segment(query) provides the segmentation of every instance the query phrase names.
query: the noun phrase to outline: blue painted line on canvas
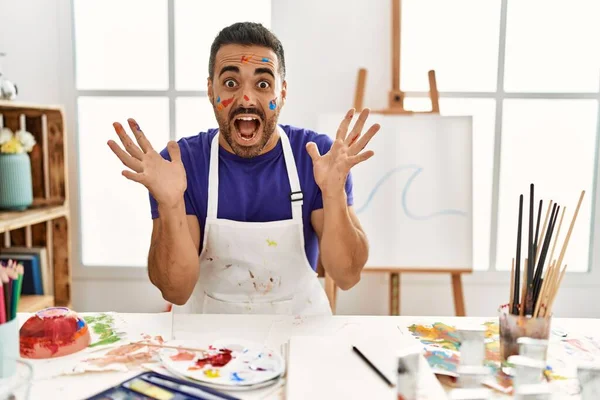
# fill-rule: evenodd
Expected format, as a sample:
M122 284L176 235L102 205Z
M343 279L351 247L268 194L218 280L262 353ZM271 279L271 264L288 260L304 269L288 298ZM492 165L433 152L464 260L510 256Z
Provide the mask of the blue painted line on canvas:
M409 218L417 220L424 220L443 215L454 215L466 217L467 213L463 211L454 209L445 209L425 215L417 215L409 210L407 202L407 196L411 185L418 175L422 173L424 169L417 165L409 164L407 165L400 165L390 170L379 179L370 193L364 205L357 209L356 213L359 214L365 211L381 186L392 176L396 173L406 170L414 170L413 174L408 179L402 191L402 199L401 204L404 212Z

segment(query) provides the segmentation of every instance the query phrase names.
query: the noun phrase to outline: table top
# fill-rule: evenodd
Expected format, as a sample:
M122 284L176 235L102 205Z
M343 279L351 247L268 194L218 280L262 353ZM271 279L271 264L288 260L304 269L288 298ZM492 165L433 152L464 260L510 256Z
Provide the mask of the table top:
M345 316L321 317L301 317L270 315L218 315L158 313L154 314L120 313L113 315L126 324L128 340L143 334L160 335L165 339L211 341L226 337L232 337L260 342L274 349L279 349L293 336L344 336L352 332L367 335L377 335L382 332L393 332L408 337L412 336L407 328L413 324L431 324L437 322L458 326L465 324L482 324L495 318L471 317ZM34 376L30 395L31 399L51 398L70 399L82 399L100 392L142 372L142 368L121 372L88 372L81 374L64 374L81 360L90 357L90 353L86 350L81 352L60 358L43 360L30 360L34 368ZM581 319L555 318L552 322L552 327L567 332L593 337L600 331L600 319ZM276 386L247 392L231 392L240 399L285 399L285 379ZM17 316L22 325L31 314L22 313ZM498 398L509 398L495 390L494 396ZM79 313L84 316L98 313Z

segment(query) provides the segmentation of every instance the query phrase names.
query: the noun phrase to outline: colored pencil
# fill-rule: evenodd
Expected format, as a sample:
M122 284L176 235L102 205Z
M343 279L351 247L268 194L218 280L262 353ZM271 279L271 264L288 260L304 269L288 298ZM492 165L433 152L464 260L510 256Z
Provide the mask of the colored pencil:
M9 279L7 271L4 267L0 267L0 270L2 270L2 276L1 276L4 294L4 303L6 319L7 322L11 320L10 318L11 308L11 291L10 287L11 279Z
M4 291L4 286L0 278L0 324L7 322L6 308L5 304ZM2 267L0 267L0 274L2 274Z
M361 359L378 375L387 383L389 387L395 387L395 386L378 368L374 365L372 363L361 351L354 346L353 347L353 351L358 354Z
M16 318L21 294L24 269L24 267L20 264L18 264L15 271L16 276L16 280L15 280L13 285L12 302L12 308L11 317L12 319Z

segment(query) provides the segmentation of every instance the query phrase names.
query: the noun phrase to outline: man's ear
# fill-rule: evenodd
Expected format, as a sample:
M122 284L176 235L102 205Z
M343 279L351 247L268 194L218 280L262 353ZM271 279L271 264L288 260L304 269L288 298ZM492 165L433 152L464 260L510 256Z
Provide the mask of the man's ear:
M210 103L214 106L214 94L212 82L211 78L207 78L207 92Z
M285 79L282 84L281 97L281 106L282 108L285 103L285 102L287 94L287 82Z

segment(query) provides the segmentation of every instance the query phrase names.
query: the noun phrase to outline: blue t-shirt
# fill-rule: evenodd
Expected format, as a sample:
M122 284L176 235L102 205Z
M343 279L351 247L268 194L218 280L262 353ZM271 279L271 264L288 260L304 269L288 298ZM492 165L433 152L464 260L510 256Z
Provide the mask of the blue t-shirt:
M292 218L290 195L291 190L286 168L281 141L279 140L275 148L268 152L252 158L243 158L229 152L220 146L219 151L219 177L218 218L249 222L267 222ZM304 199L302 209L305 249L308 261L316 272L318 255L318 239L312 226L310 217L312 211L323 208L322 193L314 179L312 160L306 149L306 143L315 142L322 156L329 151L333 143L331 138L327 135L287 125L280 125L288 136L297 167L300 184ZM182 138L178 142L187 177L187 189L184 195L186 214L197 216L201 228L200 249L202 249L204 230L207 212L209 167L210 163L210 151L212 140L217 132L216 128L193 136ZM348 206L353 205L352 178L349 173L346 182L345 188ZM151 212L152 218L158 217L158 208L156 200L150 195ZM160 153L165 159L171 160L166 147Z

